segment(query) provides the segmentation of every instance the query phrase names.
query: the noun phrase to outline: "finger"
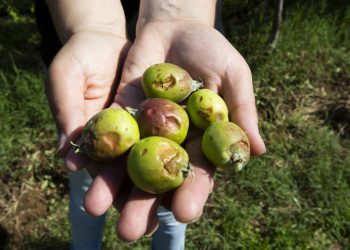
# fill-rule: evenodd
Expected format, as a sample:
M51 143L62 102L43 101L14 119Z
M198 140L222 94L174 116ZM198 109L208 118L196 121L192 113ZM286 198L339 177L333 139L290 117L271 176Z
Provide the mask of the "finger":
M118 193L117 198L114 199L113 204L120 213L122 211L125 205L128 200L133 189L133 184L128 175L126 175L120 188L119 189Z
M157 39L157 37L151 37L151 38L146 35L138 38L130 49L124 64L120 83L118 87L115 102L122 106L127 106L137 108L139 103L144 99L144 94L141 85L141 78L145 70L150 66L154 64L164 62L165 60L165 53L163 47Z
M186 146L190 159L190 161L193 166L194 176L188 175L184 182L175 192L173 197L172 206L172 210L176 219L180 222L187 223L192 222L196 220L201 216L203 209L208 197L212 190L214 185L213 179L214 169L205 158L201 151L201 140L199 137L188 142Z
M120 239L127 242L133 242L149 232L156 222L154 222L156 214L156 210L158 206L158 200L156 196L152 194L144 192L134 187L132 191L128 200L121 211L119 220L117 226L117 234Z
M46 92L50 105L59 133L59 138L57 148L57 154L60 156L64 156L68 151L70 147L69 141L75 141L81 132L81 129L85 121L85 115L83 89L84 75L82 70L78 65L78 63L72 63L76 61L62 49L57 55L50 66L45 83Z
M151 218L146 231L144 234L144 236L148 236L146 237L153 235L153 234L158 228L160 223L158 217L156 213L154 213Z
M258 119L252 81L252 75L249 67L243 59L239 60L240 64L235 66L233 61L228 67L224 81L223 89L222 91L224 100L227 104L229 111L231 120L239 125L247 134L249 138L251 146L251 154L258 155L264 154L266 150L264 142L259 132L258 123Z
M110 163L102 165L102 163L94 162L94 168L100 168L100 173L97 174L89 188L85 196L84 201L84 207L87 212L91 215L95 216L99 216L105 213L112 205L113 201L116 197L126 175L126 171L125 166L117 163Z

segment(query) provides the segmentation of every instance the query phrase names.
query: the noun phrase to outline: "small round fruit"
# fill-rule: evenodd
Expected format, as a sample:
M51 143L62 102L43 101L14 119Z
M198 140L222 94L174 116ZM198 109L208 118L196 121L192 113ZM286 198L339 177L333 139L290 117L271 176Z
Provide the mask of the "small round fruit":
M222 169L239 171L248 163L250 156L250 145L248 137L245 133L240 127L235 124L231 122L220 121L213 124L206 129L203 135L202 140L202 151L204 154L212 164Z
M155 136L142 139L133 146L128 156L127 165L127 170L130 178L136 187L144 191L155 194L164 193L175 188L176 188L182 184L186 176L191 170L188 154L180 145L166 138Z
M84 153L92 159L100 161L111 161L115 160L133 146L140 138L140 136L137 122L129 113L121 108L109 108L101 111L92 117L86 124L83 129L82 137L83 141L79 147L78 152Z
M218 121L228 121L228 109L223 99L219 95L212 91L208 89L201 89L193 93L192 93L188 100L186 109L190 118L191 122L197 127L204 130L210 125Z
M174 64L168 63L161 63L159 64L155 64L146 69L143 75L142 80L142 86L145 94L147 98L163 98L171 100L177 103L181 102L188 97L190 93L198 89L202 84L192 79L189 73L184 69Z
M164 137L174 141L179 144L181 144L185 140L187 133L189 125L189 119L187 114L185 110L179 105L172 101L166 99L160 98L151 98L143 101L140 105L135 117L138 123L141 137L158 136Z

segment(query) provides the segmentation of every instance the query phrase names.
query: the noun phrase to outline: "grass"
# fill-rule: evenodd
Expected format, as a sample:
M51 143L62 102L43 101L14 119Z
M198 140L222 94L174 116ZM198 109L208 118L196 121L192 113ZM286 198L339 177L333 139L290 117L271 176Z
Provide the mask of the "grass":
M220 172L215 175L215 188L209 199L202 218L188 227L186 243L187 249L347 249L350 244L350 139L350 110L349 103L350 89L350 47L349 34L350 8L345 1L314 1L286 3L283 21L277 48L271 52L266 46L271 26L272 10L262 1L234 1L224 0L224 18L227 36L233 44L246 58L252 69L261 130L268 149L267 154L252 159L245 171L234 176L228 176ZM68 247L69 235L69 224L67 218L68 193L67 178L59 160L54 157L56 133L44 93L43 84L44 75L38 54L39 39L32 17L27 15L30 4L26 3L16 8L14 14L0 16L0 190L0 249L63 249ZM104 249L146 249L151 238L145 238L132 245L125 245L116 239L114 226L119 214L111 210L106 223L104 238Z

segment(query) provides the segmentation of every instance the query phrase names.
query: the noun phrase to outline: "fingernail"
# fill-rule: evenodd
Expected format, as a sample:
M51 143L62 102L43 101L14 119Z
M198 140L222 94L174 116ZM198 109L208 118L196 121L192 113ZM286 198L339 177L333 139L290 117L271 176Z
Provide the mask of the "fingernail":
M214 186L212 185L209 190L209 194L211 194L213 192Z
M60 157L64 157L62 155L62 151L67 142L67 138L65 134L61 132L59 135L56 149L56 155Z
M200 215L199 217L191 221L190 223L194 223L198 221L200 219Z
M266 150L266 146L259 132L258 134L260 138L260 146L261 148L259 153L258 151L259 155L265 154L267 149Z
M189 223L192 223L197 222L201 217L203 213L203 210L202 210L198 217L194 219Z
M153 235L156 230L157 230L159 226L159 222L156 227L149 233L144 235L145 237L149 237Z
M129 245L130 245L136 242L136 239L135 241L128 242L124 242Z

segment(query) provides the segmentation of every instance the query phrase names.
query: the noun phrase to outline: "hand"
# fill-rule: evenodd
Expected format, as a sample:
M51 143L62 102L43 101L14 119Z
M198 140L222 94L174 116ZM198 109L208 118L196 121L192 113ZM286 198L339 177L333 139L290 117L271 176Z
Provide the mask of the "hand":
M221 94L228 106L230 113L230 119L240 125L247 133L250 139L252 154L258 155L264 153L265 147L258 130L258 123L250 69L242 57L222 35L206 24L192 20L178 22L151 22L138 29L136 39L129 52L123 68L122 78L113 105L136 107L145 98L140 83L140 78L147 67L153 64L166 61L177 64L189 71L192 76L201 78L204 82L205 86ZM95 179L85 198L85 207L88 212L95 215L99 215L105 212L112 203L112 197L116 197L115 201L121 210L120 219L117 226L118 236L123 240L131 242L136 240L143 235L152 232L157 226L156 208L161 203L171 209L178 221L188 223L199 218L209 194L213 188L213 179L214 169L201 153L200 138L195 138L187 143L186 148L190 156L190 160L194 167L195 178L188 177L183 185L175 191L159 196L154 195L143 192L133 187L130 193L123 192L130 189L121 187L121 182L125 176L120 173L123 166L118 166L118 170L109 169L110 174L100 174ZM129 186L131 181L127 181L124 187Z
M73 34L58 53L50 66L46 83L46 91L49 101L59 132L59 141L57 153L61 156L65 156L70 148L70 141L74 141L80 136L82 128L90 117L110 104L114 97L116 86L116 80L120 71L118 71L130 46L130 43L125 36L119 36L111 32L101 31L95 29L90 30L85 30ZM66 165L67 169L73 171L77 169L76 162L85 158L76 156L68 160Z

